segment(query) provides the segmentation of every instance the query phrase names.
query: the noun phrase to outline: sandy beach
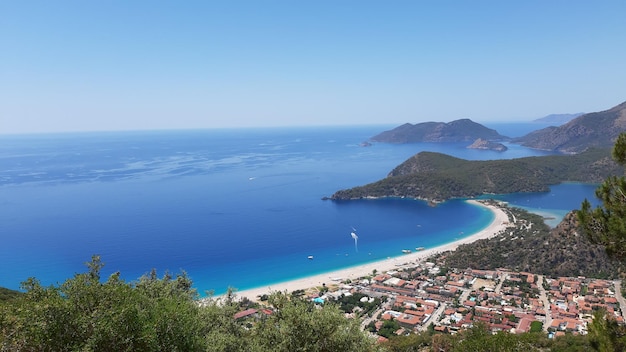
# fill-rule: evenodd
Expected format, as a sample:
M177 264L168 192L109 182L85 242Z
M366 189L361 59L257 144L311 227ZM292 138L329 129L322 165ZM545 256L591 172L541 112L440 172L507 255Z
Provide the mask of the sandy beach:
M407 264L414 264L436 253L454 250L460 245L473 242L477 240L492 237L504 230L509 225L509 219L507 214L501 209L495 206L487 205L474 200L467 200L467 202L488 208L493 212L495 216L493 221L484 229L478 232L450 243L436 247L415 252L396 257L348 268L325 273L257 288L239 291L235 294L240 297L246 297L251 300L256 300L258 296L274 291L289 292L296 290L320 286L323 284L330 285L339 281L349 279L353 280L365 276L369 275L375 270L380 273L386 272Z

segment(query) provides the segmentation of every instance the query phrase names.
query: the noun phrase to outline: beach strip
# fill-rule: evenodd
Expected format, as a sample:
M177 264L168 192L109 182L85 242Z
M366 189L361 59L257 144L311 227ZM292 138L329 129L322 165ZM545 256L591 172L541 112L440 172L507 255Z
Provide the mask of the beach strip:
M275 291L286 292L290 293L296 290L304 290L313 287L318 287L324 284L329 285L348 279L353 280L370 275L375 270L380 273L398 269L401 266L417 263L435 254L447 251L454 251L459 245L470 243L480 239L490 238L498 234L504 230L509 226L509 219L505 211L496 206L485 204L475 200L468 200L466 202L488 208L494 213L494 219L487 227L480 231L455 241L439 246L383 260L348 268L279 283L257 288L239 291L235 292L238 297L245 297L251 300L257 300L257 297Z

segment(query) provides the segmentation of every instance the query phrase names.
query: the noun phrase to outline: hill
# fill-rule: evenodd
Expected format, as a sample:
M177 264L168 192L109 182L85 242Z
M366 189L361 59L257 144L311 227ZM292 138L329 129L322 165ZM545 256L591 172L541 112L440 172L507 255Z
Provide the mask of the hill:
M341 190L332 195L330 199L339 200L378 197L407 197L438 201L461 197L472 197L484 194L494 194L548 191L548 186L566 181L598 183L610 175L618 175L623 171L611 158L609 149L593 149L577 155L559 155L502 160L470 161L435 152L421 152L408 159L390 172L386 178L370 184L345 190Z
M574 213L569 213L561 223L554 229L550 229L539 216L517 208L507 208L522 226L517 226L512 230L494 237L459 246L456 251L444 253L447 266L461 268L472 268L492 270L498 268L506 268L517 271L523 271L555 277L566 276L574 277L581 276L599 278L618 278L620 273L625 271L624 263L609 258L603 246L592 244L583 234L579 233L577 220Z
M605 148L612 147L618 135L622 132L626 132L626 102L625 102L608 110L599 112L590 113L582 115L559 127L549 127L532 132L522 137L516 138L512 140L513 143L520 144L527 147L545 150L557 151L565 153L579 153L592 147Z
M506 140L508 138L499 134L496 130L490 129L469 119L460 119L448 123L438 122L429 122L414 124L407 123L391 130L385 131L371 138L370 141L389 143L399 143L440 142L472 142L480 138L486 140Z
M533 120L532 122L537 123L546 124L550 124L554 126L559 126L568 122L584 114L585 113L574 113L572 114L551 114L541 118Z
M5 301L7 301L18 298L21 294L21 292L2 287L0 287L0 302Z

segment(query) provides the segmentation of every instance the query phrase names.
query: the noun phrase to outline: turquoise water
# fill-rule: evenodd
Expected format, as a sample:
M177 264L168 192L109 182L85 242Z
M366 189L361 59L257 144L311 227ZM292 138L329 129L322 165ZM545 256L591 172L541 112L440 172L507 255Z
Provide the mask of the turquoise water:
M493 198L506 201L515 206L540 215L546 218L545 222L552 227L556 226L568 212L575 209L579 209L583 200L587 198L594 207L599 205L599 201L595 196L595 189L599 186L594 184L570 183L550 186L550 192L528 193L525 194L521 193L493 196Z
M85 269L82 264L98 253L105 263L105 274L120 271L125 279L133 280L155 267L159 272L187 270L200 293L210 289L221 294L228 286L245 289L400 255L402 249L436 246L482 229L493 219L491 212L456 199L431 208L421 201L406 199L388 199L336 202L320 200L337 190L372 182L384 177L394 167L421 150L437 151L468 159L481 160L547 154L516 146L503 153L467 149L462 144L358 145L389 126L356 127L99 133L53 135L2 136L0 151L0 232L3 245L0 249L0 286L18 288L20 282L33 275L46 284L58 282ZM530 204L535 199L544 204L543 197L559 198L546 209L569 210L572 201L592 196L586 188L564 184L567 203L557 188L552 192L511 199L510 203ZM350 234L356 229L359 238L356 245Z

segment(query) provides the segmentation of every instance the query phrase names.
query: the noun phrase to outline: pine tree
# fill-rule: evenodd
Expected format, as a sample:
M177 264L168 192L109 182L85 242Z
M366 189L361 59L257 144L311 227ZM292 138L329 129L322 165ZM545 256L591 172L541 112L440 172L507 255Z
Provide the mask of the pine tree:
M611 176L604 181L596 191L596 196L602 201L602 205L592 209L589 201L586 198L577 214L582 230L592 242L604 245L608 254L617 259L622 260L626 260L626 177ZM620 165L626 165L626 133L622 133L618 137L614 146L612 156Z

